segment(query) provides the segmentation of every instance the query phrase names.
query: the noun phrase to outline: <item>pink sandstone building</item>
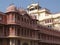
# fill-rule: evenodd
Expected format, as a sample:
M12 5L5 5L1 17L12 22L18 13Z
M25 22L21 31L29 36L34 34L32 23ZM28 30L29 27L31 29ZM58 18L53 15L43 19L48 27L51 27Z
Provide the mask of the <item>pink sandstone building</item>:
M60 32L54 29L43 26L38 24L37 21L39 21L34 18L36 17L31 17L25 10L21 9L17 9L14 5L10 5L7 9L6 13L0 12L0 45L60 45Z

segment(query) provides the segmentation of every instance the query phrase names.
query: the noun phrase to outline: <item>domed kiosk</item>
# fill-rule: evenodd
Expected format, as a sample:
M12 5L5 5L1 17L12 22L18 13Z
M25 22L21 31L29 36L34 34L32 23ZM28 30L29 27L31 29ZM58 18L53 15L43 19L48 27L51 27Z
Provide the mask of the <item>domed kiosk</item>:
M9 6L6 10L6 12L16 12L17 10L16 6L13 4L9 5Z
M15 5L13 4L11 4L11 6L10 4L6 10L7 20L8 21L7 24L15 24L16 15L17 13L17 9Z

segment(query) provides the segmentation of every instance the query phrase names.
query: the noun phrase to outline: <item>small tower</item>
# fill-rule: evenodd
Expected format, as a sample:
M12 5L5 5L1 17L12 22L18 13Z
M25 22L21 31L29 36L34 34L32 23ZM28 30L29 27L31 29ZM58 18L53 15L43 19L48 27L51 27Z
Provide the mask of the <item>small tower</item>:
M12 5L8 5L10 6L6 9L7 19L8 22L6 23L10 24L15 23L15 17L17 10L16 6L14 4L10 4Z
M14 4L10 4L8 8L6 10L7 14L9 12L13 12L17 10Z

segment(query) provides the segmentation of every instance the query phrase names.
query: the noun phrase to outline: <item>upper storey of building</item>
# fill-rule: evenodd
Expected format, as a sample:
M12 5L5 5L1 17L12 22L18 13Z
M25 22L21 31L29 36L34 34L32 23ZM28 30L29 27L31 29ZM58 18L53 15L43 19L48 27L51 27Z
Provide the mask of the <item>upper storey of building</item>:
M60 13L56 13L54 14L50 12L51 11L46 8L42 8L38 3L34 3L36 4L32 4L27 7L27 11L28 13L34 15L32 16L36 16L37 20L41 21L46 19L55 18L59 17L60 15Z
M36 26L35 26L37 24L37 20L29 15L26 10L20 8L17 8L15 5L10 5L9 7L8 6L5 13L3 13L2 12L0 13L0 17L4 19L0 19L0 20L3 20L3 21L0 21L2 25L2 22L3 22L4 24L8 24L8 25L20 25L24 27L32 28L33 29L34 28L35 29ZM4 17L2 17L3 15ZM4 22L3 21L4 21Z
M51 14L53 16L53 18L56 17L59 15L59 13L55 13L55 14L51 13L51 11L48 9L46 8L42 8L38 3L35 3L27 6L27 11L29 14L37 14L40 15L39 17L44 16L45 18L46 16L50 17ZM45 15L45 16L44 16Z

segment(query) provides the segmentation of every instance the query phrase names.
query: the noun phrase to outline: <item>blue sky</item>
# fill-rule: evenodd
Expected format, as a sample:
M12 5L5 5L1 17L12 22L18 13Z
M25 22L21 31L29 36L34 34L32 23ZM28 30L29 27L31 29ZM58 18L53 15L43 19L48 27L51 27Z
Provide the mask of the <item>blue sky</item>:
M21 7L26 9L27 6L32 3L32 0L4 0L0 0L0 11L5 12L7 7L11 4L14 3L17 7ZM59 12L60 12L60 0L33 0L33 1L37 3L38 1L41 7L49 9L50 11L54 13Z

